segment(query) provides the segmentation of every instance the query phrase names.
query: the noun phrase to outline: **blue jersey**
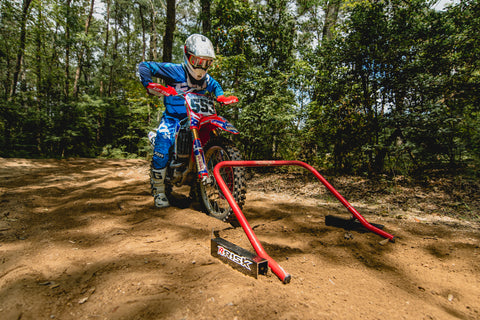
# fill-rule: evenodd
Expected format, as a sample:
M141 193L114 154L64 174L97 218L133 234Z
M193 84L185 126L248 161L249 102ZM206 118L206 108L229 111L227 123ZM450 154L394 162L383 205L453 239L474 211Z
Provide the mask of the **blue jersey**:
M164 80L166 85L174 87L177 90L181 90L185 91L192 88L189 84L187 77L187 72L181 64L150 62L141 62L138 67L138 70L141 82L146 88L152 81L152 76L160 78ZM186 118L186 109L184 105L184 99L180 97L165 96L164 101L167 115L180 119ZM203 94L209 92L214 94L217 97L223 95L223 90L218 82L214 78L207 74L206 75L204 84L201 89L196 91Z

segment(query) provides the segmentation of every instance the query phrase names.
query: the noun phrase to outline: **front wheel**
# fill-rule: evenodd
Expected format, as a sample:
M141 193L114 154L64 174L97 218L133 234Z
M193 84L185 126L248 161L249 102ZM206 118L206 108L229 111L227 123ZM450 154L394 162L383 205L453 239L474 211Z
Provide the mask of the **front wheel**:
M242 160L239 151L229 140L219 137L215 137L207 143L204 148L205 152L205 159L208 171L211 178L211 182L205 185L199 181L197 187L201 200L203 210L209 215L221 220L229 223L233 226L238 228L239 224L231 208L213 176L213 168L220 162L234 160ZM240 208L242 208L245 201L246 188L245 177L245 168L237 167L224 167L219 171L222 177Z

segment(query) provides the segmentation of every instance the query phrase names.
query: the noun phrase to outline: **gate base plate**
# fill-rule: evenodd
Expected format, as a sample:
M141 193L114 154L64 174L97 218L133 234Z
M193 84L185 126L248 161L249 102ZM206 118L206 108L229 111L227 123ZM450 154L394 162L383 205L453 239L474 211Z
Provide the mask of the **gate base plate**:
M219 237L211 238L211 255L215 257L239 271L255 278L258 278L258 275L265 275L268 270L268 261L226 240Z

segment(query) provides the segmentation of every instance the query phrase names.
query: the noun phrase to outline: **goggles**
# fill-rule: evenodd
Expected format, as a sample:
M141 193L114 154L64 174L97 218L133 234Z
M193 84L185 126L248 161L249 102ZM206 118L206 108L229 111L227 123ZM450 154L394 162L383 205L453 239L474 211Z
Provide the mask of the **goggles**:
M200 68L206 70L212 65L214 59L208 58L207 59L198 57L191 55L188 57L188 61L193 68Z

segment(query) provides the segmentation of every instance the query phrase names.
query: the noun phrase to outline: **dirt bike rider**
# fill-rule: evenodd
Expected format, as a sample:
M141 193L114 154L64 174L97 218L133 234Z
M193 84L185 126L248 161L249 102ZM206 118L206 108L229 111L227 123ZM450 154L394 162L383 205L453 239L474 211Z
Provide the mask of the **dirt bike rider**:
M138 66L140 80L149 93L151 93L152 76L158 77L164 80L166 85L184 91L191 89L203 94L209 92L216 96L218 102L226 104L238 101L235 96L225 97L223 90L219 83L207 73L215 58L214 47L208 38L199 34L193 34L187 38L184 47L184 60L182 64L151 62L141 62ZM184 100L180 97L170 96L164 96L165 110L157 130L154 145L154 152L151 167L151 180L152 194L155 206L160 208L170 206L165 193L165 179L170 147L175 143L175 130L180 121L187 116Z

